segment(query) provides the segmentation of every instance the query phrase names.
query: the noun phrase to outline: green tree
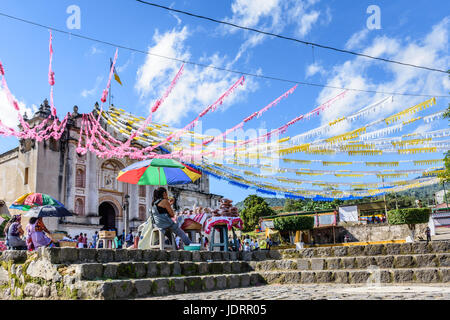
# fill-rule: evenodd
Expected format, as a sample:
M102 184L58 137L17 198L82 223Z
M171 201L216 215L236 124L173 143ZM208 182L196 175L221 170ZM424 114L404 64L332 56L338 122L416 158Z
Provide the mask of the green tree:
M445 168L444 172L439 174L438 176L440 179L441 183L444 183L450 181L450 151L447 151L446 155L445 153L444 162ZM450 103L446 111L443 115L444 118L449 118L450 121Z
M309 230L313 229L314 225L314 217L310 216L290 216L286 217L282 217L273 219L275 229L281 231L288 231L292 242L294 237L294 232L304 230Z
M287 212L302 211L303 209L303 201L301 200L286 199L284 206L284 211Z
M396 225L407 224L410 230L412 239L414 242L415 230L415 224L426 223L429 221L429 217L431 213L431 208L405 208L403 209L392 210L388 211L387 216L389 224Z
M287 217L282 217L276 218L273 220L274 224L274 228L277 230L284 231L289 231L308 230L312 229L314 226L314 217L310 216L291 216Z
M263 198L256 195L249 195L244 201L244 207L242 211L241 209L240 215L244 223L243 228L244 231L250 231L254 229L259 223L260 218L266 216L275 215L274 211L267 203Z

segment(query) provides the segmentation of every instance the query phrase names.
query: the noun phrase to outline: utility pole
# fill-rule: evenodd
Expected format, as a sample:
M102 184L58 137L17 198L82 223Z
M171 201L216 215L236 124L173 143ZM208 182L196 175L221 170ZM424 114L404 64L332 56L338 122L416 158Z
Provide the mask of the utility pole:
M384 178L382 175L382 179L383 191L384 191L383 195L385 210L385 215L387 219L387 210L386 197L386 193L384 189Z
M124 233L123 238L124 236L123 242L123 246L125 245L126 241L126 237L128 232L129 216L129 200L127 200L131 197L127 194L126 193L123 207L124 211Z
M394 192L395 198L396 209L398 210L398 205L396 192Z
M447 210L449 211L449 207L448 202L446 191L445 185L445 181L443 181L444 194L444 198L446 203Z

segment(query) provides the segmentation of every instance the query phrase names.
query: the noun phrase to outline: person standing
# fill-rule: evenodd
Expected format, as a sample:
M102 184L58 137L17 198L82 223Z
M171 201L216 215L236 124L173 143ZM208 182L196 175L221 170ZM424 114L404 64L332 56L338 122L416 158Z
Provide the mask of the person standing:
M83 246L84 248L88 248L87 241L88 241L87 236L87 235L88 234L84 233L83 240Z
M141 234L141 231L139 231L137 235L134 238L133 248L137 249L138 247L139 242Z
M431 242L431 231L429 227L427 226L426 230L425 230L427 241L427 245L430 240Z
M266 237L266 244L267 250L270 250L271 242L269 237Z
M99 234L98 236L98 231L95 231L95 232L92 238L93 239L93 243L95 247L96 245L98 240Z
M79 248L83 248L84 246L84 240L83 233L80 233L79 237L78 238L77 247Z
M126 236L126 240L125 238L126 243L126 247L129 247L133 245L134 241L133 232L132 234L132 229L130 229L128 234Z
M115 245L117 249L121 249L122 247L122 245L121 236L116 235L114 239Z

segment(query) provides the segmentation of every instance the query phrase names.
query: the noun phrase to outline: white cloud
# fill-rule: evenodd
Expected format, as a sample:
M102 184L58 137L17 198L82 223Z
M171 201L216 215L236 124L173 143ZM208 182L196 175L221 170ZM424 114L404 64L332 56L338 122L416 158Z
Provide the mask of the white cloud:
M387 63L361 57L357 57L334 67L331 71L332 76L327 85L332 86L354 88L386 92L447 95L450 88L450 82L447 75L391 63ZM414 64L442 69L449 65L450 59L448 52L448 34L450 19L447 17L433 27L430 33L422 39L414 41L410 40L406 41L399 39L384 36L375 38L370 45L361 51L367 54L387 58L398 61L403 61ZM338 101L322 115L322 123L326 123L372 103L388 95L376 94L349 91L345 99ZM425 97L395 96L393 103L387 105L381 114L373 114L373 119L383 117L429 99ZM324 88L317 98L317 102L323 102L338 94L340 90ZM384 72L386 80L379 81L379 71ZM370 76L375 66L378 70L376 78Z
M2 88L0 88L0 112L2 116L1 119L2 123L7 126L13 128L17 130L18 128L19 121L17 116L17 112L14 108L9 102L5 90ZM13 96L15 100L17 100L19 106L20 112L23 115L26 111L28 118L31 118L34 113L37 109L34 104L31 108L27 107L25 101L18 100Z
M257 28L268 32L277 33L281 33L289 26L295 26L295 34L304 37L312 30L313 25L317 22L321 12L317 10L310 10L310 8L316 4L319 0L266 0L262 1L256 0L235 0L232 4L231 9L233 14L231 18L226 18L225 20L232 23L243 26ZM244 32L246 40L241 46L232 64L239 60L246 51L260 44L269 37L264 35L251 32ZM225 27L226 32L234 34L240 31L235 27ZM324 22L327 24L331 19L331 14L328 8Z
M81 95L84 98L86 98L93 95L98 92L99 88L100 85L104 78L102 77L104 76L97 76L94 87L91 89L86 89L82 90Z
M172 92L155 114L154 121L174 125L179 124L187 115L192 116L211 104L237 80L238 76L210 68L206 68L189 65L185 65L183 74ZM149 110L158 97L162 95L181 66L179 62L148 55L143 65L138 68L135 87L142 101L147 101ZM163 34L156 31L153 37L154 46L149 46L148 51L161 55L187 60L191 57L189 51L183 44L190 34L185 26L181 31L174 29ZM256 84L249 85L250 79L246 79L244 88L240 87L229 97L225 99L223 104L219 109L223 109L242 99L247 89L256 90ZM202 63L217 66L222 66L227 62L225 57L215 54L201 59Z
M432 124L430 123L426 124L420 125L411 133L423 133L431 130L432 128Z
M325 9L325 14L323 15L324 19L321 20L321 24L326 26L327 25L331 23L332 19L332 15L330 7L327 6L326 11Z
M90 49L90 55L103 54L104 52L104 51L98 48L94 45L92 45Z
M309 33L309 32L312 28L313 24L317 21L320 14L320 12L316 11L312 11L309 13L305 13L301 18L298 33L299 31L300 36L304 36Z
M177 21L177 25L180 25L182 21L178 16L178 15L175 14L169 11L169 14L174 17Z
M125 72L126 70L129 66L133 60L134 58L134 53L132 53L130 58L125 62L125 64L116 67L116 71L119 73Z
M306 73L306 77L308 78L313 76L318 73L322 75L326 74L326 72L324 68L319 64L317 62L313 64L310 64L307 68Z
M365 28L358 32L354 33L351 37L347 42L345 46L346 49L348 50L353 49L359 47L360 43L367 38L367 36L369 33L369 29Z
M271 21L271 27L276 26L280 20L281 10L280 0L267 0L263 1L253 0L235 0L231 7L233 13L233 17L229 20L235 23L246 27L250 27L258 25L265 18L269 18ZM238 30L235 28L230 28L230 32L234 32Z

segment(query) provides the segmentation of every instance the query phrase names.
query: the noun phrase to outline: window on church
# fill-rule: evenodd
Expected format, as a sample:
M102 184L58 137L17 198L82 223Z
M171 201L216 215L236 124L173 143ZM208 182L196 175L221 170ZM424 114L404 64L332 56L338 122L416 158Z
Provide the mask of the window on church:
M29 168L27 168L29 167L25 168L24 177L24 185L28 185Z
M146 196L146 186L140 185L139 188L139 197L141 197L145 198Z
M75 213L80 216L83 216L84 214L84 203L83 199L79 198L77 198L75 204Z
M76 187L81 188L85 188L85 174L84 170L80 169L77 169L76 174Z
M145 221L147 218L146 211L146 207L144 206L139 206L139 219L143 221Z
M57 152L59 152L59 141L58 141L53 138L51 138L49 144L50 151L51 150Z

